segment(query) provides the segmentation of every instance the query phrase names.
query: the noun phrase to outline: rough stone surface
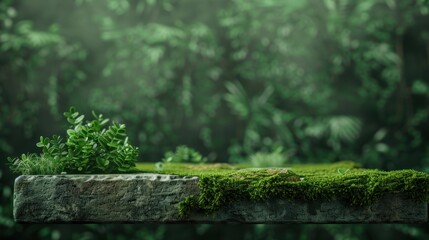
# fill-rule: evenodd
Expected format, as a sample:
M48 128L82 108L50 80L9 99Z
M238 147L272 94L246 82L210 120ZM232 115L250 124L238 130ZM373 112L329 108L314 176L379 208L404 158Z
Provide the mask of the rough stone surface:
M252 203L248 202L243 202L237 203L221 210L211 216L217 222L265 223L415 223L427 221L427 204L423 203L417 203L403 197L391 195L383 198L375 204L367 207L361 207L355 208L345 205L338 201L324 202L300 202L284 200L274 200L267 202ZM211 221L209 219L195 215L192 218Z
M415 223L427 221L428 217L427 203L416 203L402 195L387 195L374 205L358 208L353 208L336 201L301 202L276 199L265 202L236 202L212 214L191 213L187 219L181 219L178 214L178 203L185 197L198 194L198 177L181 177L173 175L149 174L130 174L128 175L64 175L42 176L20 176L15 181L14 204L14 216L16 221L26 223L91 222L95 223L108 222L231 222L254 223L397 223Z
M177 203L190 194L198 192L197 177L180 177L172 175L146 174L128 174L126 175L64 175L42 176L20 176L15 180L14 203L14 217L17 222L163 222L178 221Z

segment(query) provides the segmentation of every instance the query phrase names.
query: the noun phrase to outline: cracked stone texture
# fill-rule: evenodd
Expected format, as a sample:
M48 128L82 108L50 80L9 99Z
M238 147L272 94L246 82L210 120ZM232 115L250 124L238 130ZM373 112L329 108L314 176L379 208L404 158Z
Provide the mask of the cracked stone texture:
M14 217L17 222L28 223L66 223L89 222L95 223L110 222L205 222L280 223L391 223L415 223L427 221L428 211L426 203L416 203L402 195L386 195L378 202L370 206L358 208L348 207L337 201L331 201L301 202L277 199L264 202L236 202L210 215L193 212L187 219L181 219L178 214L178 203L185 197L198 194L198 177L181 177L173 175L151 174L124 174L122 175L62 175L42 176L34 175L20 176L15 180L14 203Z

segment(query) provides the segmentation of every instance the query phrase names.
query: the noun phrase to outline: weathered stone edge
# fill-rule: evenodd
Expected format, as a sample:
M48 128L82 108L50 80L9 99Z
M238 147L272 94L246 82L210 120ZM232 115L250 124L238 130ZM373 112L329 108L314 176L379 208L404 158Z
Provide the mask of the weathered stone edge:
M370 206L358 208L354 208L344 205L338 201L301 202L277 199L265 202L239 202L231 204L208 216L204 214L193 212L185 219L178 217L178 204L181 200L190 195L198 195L198 177L182 177L174 175L154 174L118 174L116 175L27 175L19 176L15 181L14 204L14 213L15 221L23 223L106 223L110 222L121 223L145 222L162 223L176 223L180 222L197 223L228 222L253 223L419 223L428 221L428 207L426 203L417 203L403 195L393 194L386 195L376 203Z

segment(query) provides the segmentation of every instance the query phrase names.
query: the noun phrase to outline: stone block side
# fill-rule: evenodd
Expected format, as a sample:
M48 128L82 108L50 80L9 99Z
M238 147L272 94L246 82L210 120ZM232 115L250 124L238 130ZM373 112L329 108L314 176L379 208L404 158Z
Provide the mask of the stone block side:
M395 195L386 195L373 205L364 207L351 207L338 201L324 201L304 202L284 200L273 200L265 202L239 202L224 208L208 217L194 212L189 219L198 220L202 222L230 222L253 223L420 223L428 221L428 208L427 203L418 203L411 200L405 196Z
M184 198L192 194L198 194L198 179L194 177L180 177L173 175L149 174L135 174L131 175L84 175L20 176L15 180L14 201L14 217L17 222L36 222L40 223L59 222L165 222L174 222L179 220L177 204Z
M232 203L209 215L192 211L186 219L180 219L178 212L178 203L186 197L198 194L198 177L181 177L173 175L151 174L126 174L124 175L70 175L20 176L15 180L14 203L14 217L17 222L26 223L73 223L140 222L194 222L203 223L226 222L253 223L413 223L426 222L428 218L428 208L427 203L415 202L405 195L393 194L386 195L373 205L364 207L351 207L338 201L323 201L305 202L277 199L261 202L241 201Z

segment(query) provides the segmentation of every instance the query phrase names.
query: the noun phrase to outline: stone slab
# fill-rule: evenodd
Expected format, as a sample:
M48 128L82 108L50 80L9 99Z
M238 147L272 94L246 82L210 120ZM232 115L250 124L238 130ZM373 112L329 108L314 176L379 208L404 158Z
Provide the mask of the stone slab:
M14 202L14 219L20 223L166 223L206 223L227 222L250 223L419 223L428 221L428 209L426 203L417 203L403 195L390 194L383 197L376 203L370 206L355 208L347 206L338 201L326 201L304 202L276 199L264 202L258 202L242 201L233 203L210 215L193 212L185 219L180 218L178 212L178 203L184 198L191 195L198 195L198 177L181 177L173 175L153 174L123 174L121 175L26 175L18 177L15 181Z

